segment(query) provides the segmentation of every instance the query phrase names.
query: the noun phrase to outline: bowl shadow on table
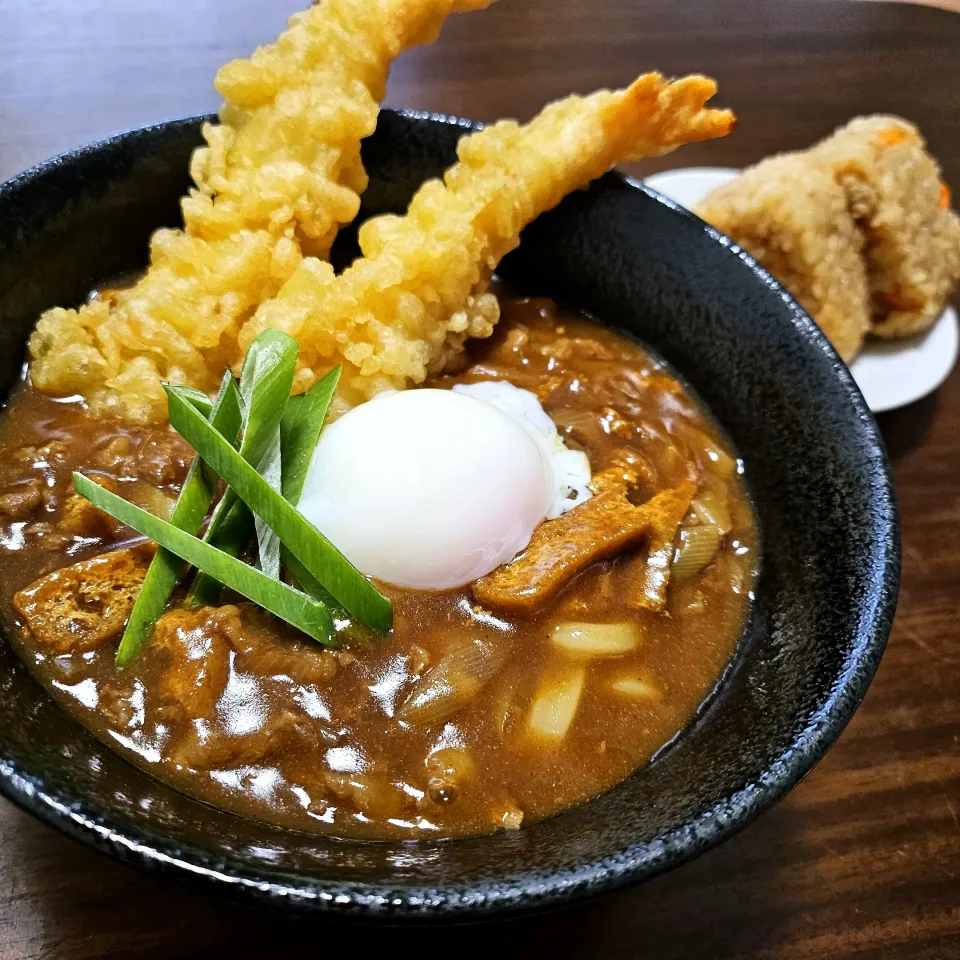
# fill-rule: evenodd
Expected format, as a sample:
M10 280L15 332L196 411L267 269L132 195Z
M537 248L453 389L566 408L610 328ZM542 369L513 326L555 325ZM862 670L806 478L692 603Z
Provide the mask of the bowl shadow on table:
M52 831L15 827L22 813L11 811L6 821L14 825L4 844L8 862L35 864L18 890L15 925L24 931L26 954L80 960L94 956L108 960L165 960L219 956L286 956L321 947L330 956L420 955L431 944L448 956L468 958L504 954L511 956L534 946L543 956L724 960L760 955L782 940L791 913L790 890L793 868L809 854L797 840L794 809L783 804L741 835L683 867L648 882L568 909L510 920L458 926L399 928L361 926L335 920L299 919L227 901L197 890L190 883L163 881L107 861ZM0 906L0 919L13 920L14 905Z

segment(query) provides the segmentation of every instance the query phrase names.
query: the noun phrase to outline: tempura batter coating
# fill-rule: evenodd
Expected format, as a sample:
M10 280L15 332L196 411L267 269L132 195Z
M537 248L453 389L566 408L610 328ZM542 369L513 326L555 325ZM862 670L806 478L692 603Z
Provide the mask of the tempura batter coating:
M207 146L195 152L191 168L197 186L182 202L184 230L158 230L151 242L149 271L133 288L76 310L53 309L42 316L30 343L32 382L46 393L85 395L95 415L116 414L142 422L166 417L166 399L159 382L187 383L205 389L214 388L224 367L237 359L237 333L259 304L276 293L306 255L325 256L339 226L355 218L366 179L360 160L360 141L373 132L391 60L408 46L433 40L448 13L483 7L491 0L325 0L290 20L289 27L274 44L257 50L250 60L230 63L220 70L215 84L225 99L218 124L204 127Z
M845 193L829 173L803 153L774 156L750 168L729 183L713 191L698 207L696 213L731 237L762 264L796 297L825 333L845 361L851 361L860 348L870 323L867 277L861 254L862 238L848 210Z
M884 337L904 336L926 329L939 315L960 277L960 219L950 208L950 194L941 181L939 166L925 149L925 142L915 126L894 116L872 116L856 118L812 150L815 161L824 164L846 193L849 210L865 235L865 256L871 296L873 334Z
M499 316L496 298L484 292L499 259L518 245L521 229L572 191L585 185L617 163L666 153L684 143L726 135L734 123L731 112L703 108L716 89L712 80L694 76L670 83L658 74L647 74L626 90L571 97L548 106L528 126L505 120L459 141L458 162L441 180L427 181L415 195L405 216L383 216L365 222L358 235L363 256L338 278L329 264L307 257L274 299L265 303L241 332L240 349L244 349L267 327L276 327L299 339L301 350L297 389L305 389L333 365L344 363L340 401L355 404L386 388L402 388L440 370L461 350L465 338L489 336Z

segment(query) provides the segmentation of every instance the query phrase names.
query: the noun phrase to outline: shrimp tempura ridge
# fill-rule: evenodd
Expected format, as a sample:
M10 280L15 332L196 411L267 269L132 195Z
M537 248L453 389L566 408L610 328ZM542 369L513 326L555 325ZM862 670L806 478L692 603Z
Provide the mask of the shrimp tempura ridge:
M33 384L47 393L85 395L95 415L116 414L140 422L166 419L166 402L160 380L212 389L225 365L235 359L237 333L261 302L275 294L306 255L325 257L339 226L354 219L367 179L360 160L360 141L374 131L390 63L405 48L434 40L447 14L484 7L492 0L325 0L296 16L274 44L258 49L249 60L232 61L219 71L215 85L225 100L218 123L204 126L206 145L195 152L190 171L197 185L182 202L184 230L158 230L151 241L150 268L137 285L74 310L54 309L43 314L30 341Z
M704 108L715 91L714 81L694 75L671 83L655 72L641 77L625 91L600 91L588 97L573 96L548 106L527 126L505 120L463 139L458 146L459 161L442 179L426 182L415 195L405 216L381 216L364 223L358 235L363 256L337 278L329 264L307 257L273 300L264 303L240 334L241 351L266 327L280 328L299 340L302 354L296 388L305 389L335 363L344 363L340 400L341 407L364 400L381 390L419 383L459 353L466 338L489 336L499 317L496 298L484 291L499 260L518 245L521 229L568 194L601 175L614 164L666 153L684 143L723 136L734 127L731 112Z

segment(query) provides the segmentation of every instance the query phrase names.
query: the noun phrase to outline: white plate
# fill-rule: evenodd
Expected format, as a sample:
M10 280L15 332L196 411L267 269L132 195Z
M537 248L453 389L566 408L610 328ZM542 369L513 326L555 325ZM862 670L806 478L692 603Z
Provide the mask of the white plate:
M849 368L871 410L876 413L906 405L925 396L937 388L948 376L955 365L960 347L960 328L956 311L948 306L931 328L915 337L888 341L869 339ZM665 171L647 177L644 183L690 210L714 189L730 181L740 171L732 168L699 167Z

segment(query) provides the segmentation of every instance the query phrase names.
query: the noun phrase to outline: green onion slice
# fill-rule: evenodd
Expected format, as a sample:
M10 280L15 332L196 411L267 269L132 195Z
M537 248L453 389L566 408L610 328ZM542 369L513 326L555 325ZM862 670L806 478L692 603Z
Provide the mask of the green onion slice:
M386 633L392 627L392 604L293 506L274 490L190 404L178 394L178 388L167 386L171 424L194 448L204 460L278 536L283 544L350 614L372 629Z
M181 558L161 547L152 560L127 624L116 657L117 666L123 668L135 657L146 640L153 625L163 611L178 580L183 566ZM192 463L170 518L172 524L191 535L196 534L209 508L218 479L198 455ZM211 405L205 394L200 394L207 402L208 414L215 428L227 437L237 436L241 422L240 395L232 374L226 371L216 401ZM191 395L186 398L200 410L195 398Z
M282 476L281 491L285 499L295 506L299 503L308 470L340 378L342 367L338 365L330 371L306 393L289 399L280 427ZM336 603L332 596L288 549L284 548L280 551L282 562L294 576L302 590L312 597L333 607Z
M274 490L279 490L285 498L294 505L298 503L312 455L319 439L342 369L339 365L319 381L305 394L288 398L275 440L259 465L259 472ZM278 536L257 516L256 524L260 569L271 576L279 576L281 562L289 566L290 551L283 549ZM321 589L306 591L317 599L328 600L330 595Z
M254 516L256 537L258 546L258 561L260 569L267 575L276 579L280 577L281 561L281 544L278 537L258 516ZM279 425L274 431L274 437L266 454L259 464L258 471L271 488L279 492L282 485L282 470Z
M184 397L190 401L196 409L209 419L211 415L215 401L211 401L210 397L205 393L200 390L191 387L185 386L182 389ZM224 373L225 378L229 374L229 370ZM221 391L223 388L223 384L221 384Z
M101 487L76 471L73 476L75 490L93 504L156 542L162 547L186 561L323 644L334 644L332 618L327 607L280 581L271 579L256 569L208 544ZM229 444L221 439L235 457L243 463ZM194 411L209 428L209 423L198 413Z
M251 345L244 358L240 381L240 391L245 403L244 441L240 453L250 463L255 464L261 474L273 488L279 491L281 482L280 443L280 426L291 392L299 351L299 342L277 329L266 329ZM267 575L279 580L280 572L280 543L259 517L255 517L260 569Z
M284 549L284 562L288 571L295 579L301 590L313 599L323 603L332 609L336 609L340 606L337 601L330 593L290 551Z
M279 427L292 386L299 349L297 341L278 330L268 329L253 342L245 355L240 380L240 393L243 400L243 433L239 455L259 469L270 467L271 449L279 449ZM246 506L232 489L228 488L214 510L203 540L236 557L249 540L253 529L257 530L259 544L264 547L259 535L268 528L261 525L255 527ZM202 573L196 579L187 596L188 606L198 606L217 603L220 585ZM274 544L267 543L266 550L261 549L261 568L269 577L279 578L279 551ZM279 489L279 462L271 478ZM178 387L180 395L189 401L191 397Z
M306 393L289 399L280 426L282 475L282 495L295 506L299 503L309 466L327 417L330 406L341 376L342 366L337 366L330 371Z

